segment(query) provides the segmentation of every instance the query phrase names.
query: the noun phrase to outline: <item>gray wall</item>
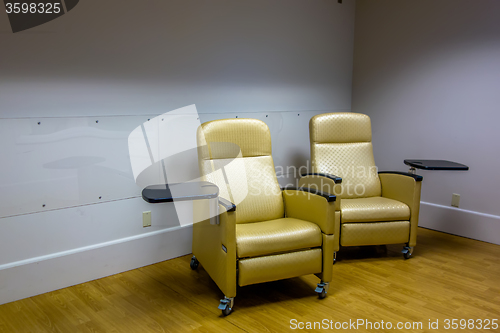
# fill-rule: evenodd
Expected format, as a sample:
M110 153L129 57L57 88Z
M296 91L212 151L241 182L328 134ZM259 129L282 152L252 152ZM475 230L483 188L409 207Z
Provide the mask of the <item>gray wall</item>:
M0 155L0 303L6 302L108 275L189 253L191 248L191 228L180 226L172 204L152 205L142 200L131 171L127 141L128 134L148 119L181 107L196 103L201 121L239 116L265 120L271 130L276 166L303 165L308 157L308 120L317 113L350 110L354 27L354 1L296 0L151 0L147 1L115 0L84 0L68 13L53 21L23 32L11 34L6 15L0 15ZM152 210L152 227L142 228L142 211ZM287 181L286 173L280 180Z
M350 109L351 91L354 2L348 1L341 5L334 1L312 0L155 0L149 1L83 0L69 13L44 25L16 34L10 33L6 15L0 15L0 27L2 48L0 88L1 117L116 115L157 114L195 103L201 113L346 109Z
M463 163L471 167L469 172L418 171L423 177L421 225L474 238L497 242L500 234L500 174L497 169L500 164L500 132L498 128L500 121L500 0L376 0L357 0L356 9L352 111L371 115L375 158L380 170L408 170L402 160L407 158L446 159ZM461 195L460 210L449 209L453 192Z

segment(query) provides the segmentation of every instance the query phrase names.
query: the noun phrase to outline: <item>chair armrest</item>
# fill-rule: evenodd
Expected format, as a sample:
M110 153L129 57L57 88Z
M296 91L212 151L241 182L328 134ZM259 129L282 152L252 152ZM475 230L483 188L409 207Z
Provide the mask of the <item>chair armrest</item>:
M410 209L410 239L409 246L415 246L416 242L419 212L422 179L418 179L411 174L394 172L389 173L387 172L380 172L379 177L381 182L382 192L382 196L388 198L396 200L405 203Z
M314 173L308 173L302 175L298 182L299 188L307 188L316 189L322 192L330 193L336 195L336 204L335 209L340 211L340 196L343 192L342 183L341 185L342 180L341 178L330 174Z
M326 192L319 191L319 190L314 188L300 187L298 188L293 186L289 186L285 188L281 188L282 191L300 191L307 192L311 194L321 196L327 200L329 202L335 201L336 200L336 196Z
M334 234L337 229L335 227L335 202L331 197L335 198L335 196L328 194L319 195L317 191L311 191L310 189L298 188L286 188L282 191L285 205L285 216L299 219L315 223L319 226L324 234Z
M236 211L236 205L230 201L221 197L218 197L219 205L220 205L228 212L232 212Z
M379 174L395 174L402 175L414 178L416 182L417 181L422 181L423 179L423 177L419 175L415 174L407 173L408 172L392 171L380 171Z

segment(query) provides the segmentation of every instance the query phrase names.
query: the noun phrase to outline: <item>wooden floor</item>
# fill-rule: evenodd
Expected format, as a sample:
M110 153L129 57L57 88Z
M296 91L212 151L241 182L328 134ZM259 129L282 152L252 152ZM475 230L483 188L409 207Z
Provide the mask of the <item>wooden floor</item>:
M229 317L222 317L217 307L222 294L202 268L192 271L189 267L190 256L186 256L0 306L0 332L241 332L274 332L291 331L291 319L300 322L320 322L324 320L342 323L361 319L366 321L392 323L394 332L454 331L469 332L474 330L444 330L445 319L500 319L500 246L472 240L420 228L413 259L404 260L400 252L401 246L346 248L339 253L339 261L334 266L334 279L327 298L320 300L313 291L318 280L314 275L239 288L234 311ZM396 329L397 322L422 322L422 329ZM439 330L429 330L429 321L439 320ZM500 331L491 329L476 331L489 332ZM364 326L357 331L371 331Z

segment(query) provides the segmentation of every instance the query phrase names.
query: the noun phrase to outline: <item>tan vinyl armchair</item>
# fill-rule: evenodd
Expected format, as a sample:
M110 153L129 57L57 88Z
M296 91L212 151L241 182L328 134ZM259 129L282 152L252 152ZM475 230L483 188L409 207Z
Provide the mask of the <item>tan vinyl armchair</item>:
M374 159L372 146L371 121L367 115L347 112L316 115L309 122L312 172L303 175L299 181L299 186L314 188L336 195L335 223L340 223L340 246L353 246L376 245L405 243L402 253L406 259L410 258L416 244L422 176L400 172L378 172Z
M213 224L209 218L193 224L193 256L190 267L195 270L200 263L225 295L219 306L225 316L232 311L237 285L242 286L312 274L316 274L321 280L316 289L320 298L325 297L332 277L334 251L337 251L335 238L339 231L339 224L335 224L335 196L317 191L310 193L307 189L293 188L279 189L271 152L271 139L269 129L264 122L254 119L227 119L213 121L202 124L198 131L198 158L202 179L216 184L219 188L219 224ZM234 152L219 143L230 143L239 147L239 157L234 158ZM195 216L207 208L198 202L194 212ZM233 159L233 163L223 163Z

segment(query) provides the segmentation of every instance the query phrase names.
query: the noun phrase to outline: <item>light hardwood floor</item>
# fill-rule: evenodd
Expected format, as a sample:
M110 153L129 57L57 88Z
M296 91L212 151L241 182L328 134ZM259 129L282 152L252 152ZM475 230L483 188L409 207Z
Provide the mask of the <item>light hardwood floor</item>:
M222 294L202 267L193 272L189 267L190 256L185 256L138 269L0 306L0 332L182 332L186 331L207 332L273 332L292 331L293 323L330 321L342 323L362 319L375 325L383 320L386 326L389 321L393 326L392 330L367 330L366 326L358 327L358 331L427 332L460 331L495 332L490 323L490 330L445 330L445 319L500 319L500 246L419 228L418 243L412 259L404 260L401 253L401 245L360 248L344 248L339 254L339 260L334 267L334 279L327 298L320 300L313 291L318 280L314 275L239 288L234 312L227 317L222 317L217 307ZM397 322L422 322L422 329L396 329ZM431 331L428 327L429 321L439 320L439 329Z

